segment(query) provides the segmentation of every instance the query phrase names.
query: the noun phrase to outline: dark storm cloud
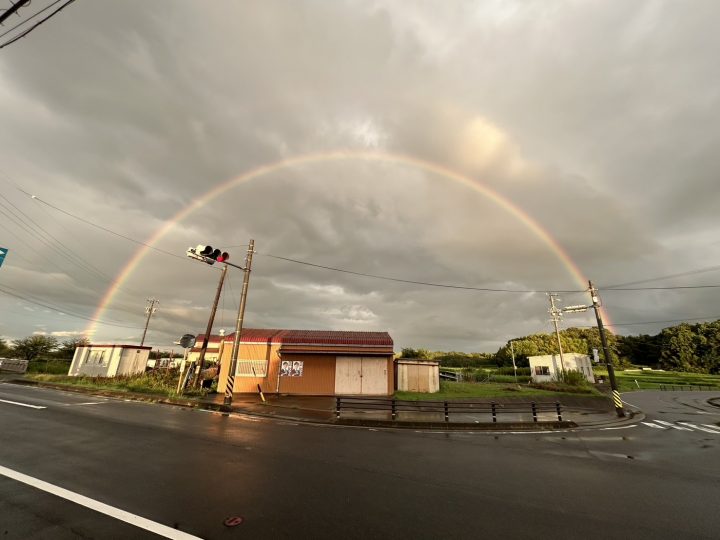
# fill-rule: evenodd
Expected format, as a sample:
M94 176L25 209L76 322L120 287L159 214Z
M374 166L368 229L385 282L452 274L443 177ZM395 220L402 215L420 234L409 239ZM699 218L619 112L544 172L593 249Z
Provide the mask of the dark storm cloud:
M2 244L14 249L4 271L6 284L91 317L109 284L139 247L79 222L25 197L12 183L88 220L143 241L171 217L214 186L258 166L298 155L342 149L375 150L411 155L457 171L513 202L556 238L585 274L603 284L621 283L718 263L718 248L706 245L718 233L716 177L720 131L713 117L720 97L714 54L720 44L712 25L719 9L713 2L697 2L691 11L675 3L622 3L513 2L455 3L439 9L435 3L337 2L247 2L240 4L98 1L77 4L0 54L0 147L3 151L2 192L14 204L104 274L79 268L4 214ZM247 318L251 326L390 330L399 345L489 351L515 335L548 330L544 293L508 295L435 289L336 273L266 257L275 254L352 270L421 281L527 290L582 288L536 233L482 194L412 165L349 161L289 167L233 188L177 225L157 246L181 257L188 246L208 241L235 247L254 237L258 246ZM218 272L197 264L151 251L121 288L102 320L141 328L146 296L160 297L161 306L151 325L150 342L167 348L181 333L203 330ZM712 314L713 294L607 293L607 306L616 321L660 320ZM88 322L23 308L21 317L3 316L0 334L16 338L34 331L79 332ZM218 314L218 325L232 328L240 282L234 274ZM140 330L102 325L97 335L109 339L139 340ZM584 302L583 294L566 294L566 304ZM242 247L231 248L234 262L242 261Z

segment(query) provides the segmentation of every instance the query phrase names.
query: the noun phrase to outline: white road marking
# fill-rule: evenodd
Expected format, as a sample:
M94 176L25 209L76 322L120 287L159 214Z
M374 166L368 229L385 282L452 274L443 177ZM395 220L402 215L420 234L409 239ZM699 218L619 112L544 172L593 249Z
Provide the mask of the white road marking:
M708 429L707 427L698 426L691 423L685 422L678 422L681 424L697 430L714 434L720 434L720 432L716 431L712 429Z
M184 532L114 507L41 480L10 469L0 465L0 475L4 476L62 498L103 514L167 538L182 540L196 540L200 538Z
M601 430L619 430L624 429L633 428L638 426L638 424L634 424L630 425L617 427L613 427L601 428Z
M100 402L89 402L75 403L63 404L63 406L73 406L92 405L108 403L107 401L102 401Z
M667 426L677 430L692 431L691 429L673 424L673 423L661 420L654 420L659 424L665 425Z
M649 422L644 422L644 421L640 423L652 428L663 429L663 430L668 428Z
M705 427L709 427L708 428L720 431L720 426L709 424L701 424Z
M31 408L36 409L45 409L48 407L42 406L34 405L18 402L8 400L0 399L0 402L15 405Z

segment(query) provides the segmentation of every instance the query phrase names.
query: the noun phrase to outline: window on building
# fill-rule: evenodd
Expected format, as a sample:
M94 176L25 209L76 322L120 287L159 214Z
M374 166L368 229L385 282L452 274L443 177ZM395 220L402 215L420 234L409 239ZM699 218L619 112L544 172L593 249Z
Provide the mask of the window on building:
M106 351L102 350L104 351L94 351L91 355L88 361L88 363L90 363L98 365L105 365L106 363L104 359Z
M238 360L236 376L241 377L267 377L268 360Z
M535 375L550 375L550 373L549 366L535 366Z

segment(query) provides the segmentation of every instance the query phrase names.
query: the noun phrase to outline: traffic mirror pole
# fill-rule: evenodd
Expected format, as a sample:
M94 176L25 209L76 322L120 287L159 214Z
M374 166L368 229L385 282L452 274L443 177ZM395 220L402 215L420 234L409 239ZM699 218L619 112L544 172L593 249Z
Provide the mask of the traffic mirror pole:
M249 243L248 249L245 261L244 275L235 333L231 357L231 363L227 378L223 405L227 407L231 407L235 376L237 368L237 363L240 346L244 315L246 305L252 261L254 250L254 241L252 238Z
M615 375L614 368L612 364L602 319L599 308L600 307L599 298L597 293L597 289L593 286L592 281L589 281L589 290L591 295L592 303L595 313L603 351L612 392L613 402L616 410L617 416L621 418L625 416L623 405L617 385Z

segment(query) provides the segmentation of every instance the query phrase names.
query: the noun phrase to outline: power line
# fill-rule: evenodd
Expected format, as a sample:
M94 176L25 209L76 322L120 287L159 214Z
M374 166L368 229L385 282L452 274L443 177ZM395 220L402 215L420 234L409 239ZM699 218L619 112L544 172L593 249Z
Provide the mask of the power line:
M4 36L18 28L52 7L63 0L56 0L44 8L20 22L0 35L0 38Z
M312 267L365 277L389 281L420 285L443 288L489 292L526 293L545 293L551 290L534 290L512 289L488 288L428 282L411 280L379 275L360 272L327 266L280 256L269 254L258 253L258 255ZM558 290L552 289L556 292L565 293L582 293L586 290Z
M168 251L164 250L122 234L111 230L60 208L42 199L23 190L18 188L24 193L33 199L55 210L84 223L108 233L139 245L141 245L160 253L184 260L188 260L187 258Z
M720 265L711 266L687 271L668 275L645 279L636 281L619 284L603 287L600 289L605 290L621 290L619 288L662 280L693 275L720 270Z
M660 290L672 290L695 289L707 289L720 288L720 285L709 284L707 285L683 286L652 287L626 288L615 287L617 288L612 288L598 289L604 292L617 291L637 291Z
M674 323L679 323L691 321L712 320L716 320L720 319L720 316L706 316L708 317L687 318L683 319L669 320L645 321L638 322L622 323L614 323L610 324L606 323L606 326L621 327L639 325L655 324ZM587 328L594 328L594 326L588 326Z
M50 14L39 21L18 35L2 44L0 44L0 49L1 49L13 43L26 36L38 27L51 18L57 14L66 7L76 0L67 0L67 1Z
M46 308L64 315L89 321L98 323L103 325L126 328L139 329L139 327L110 323L91 317L87 317L64 310L42 302L35 301L25 296L13 293L0 286L0 292L7 295L14 297L26 302Z

